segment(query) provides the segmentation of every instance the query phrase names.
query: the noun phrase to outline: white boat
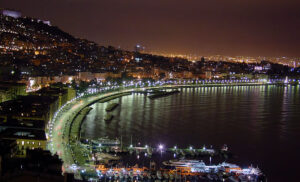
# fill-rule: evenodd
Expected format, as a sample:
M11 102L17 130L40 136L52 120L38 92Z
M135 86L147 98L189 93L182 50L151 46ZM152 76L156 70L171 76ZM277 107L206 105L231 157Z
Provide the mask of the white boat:
M93 143L99 146L116 146L120 145L120 143L119 139L115 139L114 141L114 139L110 139L107 137L101 137L103 138L99 138L96 140L92 140L92 144Z
M201 161L195 160L170 160L166 162L163 162L164 165L169 166L181 167L190 166L198 163Z
M158 170L156 174L157 177L160 181L162 179L162 175L161 171Z
M235 168L240 168L238 165L224 162L218 165L222 167Z

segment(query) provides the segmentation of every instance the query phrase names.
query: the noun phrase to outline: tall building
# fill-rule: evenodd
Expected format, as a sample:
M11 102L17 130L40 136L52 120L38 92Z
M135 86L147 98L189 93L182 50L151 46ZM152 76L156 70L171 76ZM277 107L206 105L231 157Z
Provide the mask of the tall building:
M15 100L7 101L0 104L0 131L9 128L23 128L34 129L45 130L48 123L52 118L54 114L58 108L58 97L42 96L38 96L30 95L28 96L22 96Z
M14 152L15 157L26 157L28 148L30 150L39 149L46 150L47 141L46 136L44 131L38 130L18 129L10 128L0 133L0 138L6 140L11 140L16 141L17 146L17 150Z
M26 84L18 83L4 82L0 82L0 103L3 102L15 99L20 95L26 95Z
M76 92L73 88L67 87L56 87L53 86L49 87L45 87L35 92L34 92L30 94L40 96L57 97L58 99L58 108L59 108L75 97L76 97Z

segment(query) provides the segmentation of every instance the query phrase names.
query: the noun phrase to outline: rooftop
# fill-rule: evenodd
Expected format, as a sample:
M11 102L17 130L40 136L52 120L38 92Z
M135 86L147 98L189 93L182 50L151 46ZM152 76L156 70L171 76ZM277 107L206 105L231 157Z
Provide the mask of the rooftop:
M9 128L0 133L0 138L5 139L23 139L40 140L46 140L46 136L44 131L42 130L23 129L17 129Z
M34 94L43 95L56 95L63 94L67 93L67 90L63 88L49 87L45 87L41 89L36 92L32 93Z
M47 113L49 110L49 106L57 100L57 97L41 96L29 95L27 96L21 96L17 99L16 100L12 100L1 103L0 104L0 115L11 115L29 117L40 117Z
M30 119L21 119L23 120L10 118L5 122L2 121L5 119L1 118L0 119L0 127L13 128L27 128L44 129L45 127L45 121L43 120L33 120L29 118Z

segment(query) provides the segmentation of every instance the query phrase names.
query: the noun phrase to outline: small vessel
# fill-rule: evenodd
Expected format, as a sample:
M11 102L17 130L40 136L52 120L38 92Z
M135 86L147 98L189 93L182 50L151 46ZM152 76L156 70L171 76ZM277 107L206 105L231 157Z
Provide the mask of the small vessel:
M120 145L120 143L119 139L110 139L107 137L101 137L103 138L99 138L96 140L92 140L92 144L94 144L100 146L116 146Z
M162 179L162 175L161 171L158 170L156 174L157 177L160 181Z
M191 166L197 164L198 164L201 162L197 160L186 160L182 159L180 160L171 160L163 162L164 165L169 166L174 166L176 167L183 166L181 167L186 166Z

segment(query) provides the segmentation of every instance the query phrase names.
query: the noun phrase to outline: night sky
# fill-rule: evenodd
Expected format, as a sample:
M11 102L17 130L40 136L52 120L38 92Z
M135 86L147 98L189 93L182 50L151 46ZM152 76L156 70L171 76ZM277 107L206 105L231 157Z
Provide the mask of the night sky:
M134 45L138 43L146 47L148 51L158 51L168 53L177 53L205 55L211 55L218 54L236 56L236 55L257 56L295 56L300 57L300 0L180 0L76 0L0 0L0 7L19 10L25 15L51 21L53 25L55 25L68 32L78 37L94 41L102 45L111 45L125 49L132 50Z

